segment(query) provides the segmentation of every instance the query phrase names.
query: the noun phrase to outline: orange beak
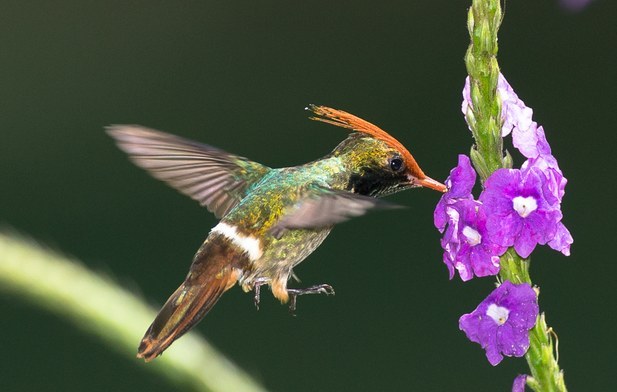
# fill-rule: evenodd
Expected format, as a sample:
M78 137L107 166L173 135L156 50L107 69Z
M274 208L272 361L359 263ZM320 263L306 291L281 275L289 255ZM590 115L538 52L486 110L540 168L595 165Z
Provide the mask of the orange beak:
M423 177L425 178L415 180L415 184L423 187L432 189L441 192L446 192L447 190L446 186L443 184L429 177Z

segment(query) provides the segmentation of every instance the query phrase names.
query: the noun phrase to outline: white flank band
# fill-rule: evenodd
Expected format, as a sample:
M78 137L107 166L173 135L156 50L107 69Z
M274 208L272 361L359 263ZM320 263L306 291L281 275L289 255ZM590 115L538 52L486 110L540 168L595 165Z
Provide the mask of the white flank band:
M236 245L248 254L250 260L253 261L259 259L262 255L260 240L252 236L248 235L246 236L238 233L235 226L232 226L221 222L211 230L211 232L220 234L231 240Z

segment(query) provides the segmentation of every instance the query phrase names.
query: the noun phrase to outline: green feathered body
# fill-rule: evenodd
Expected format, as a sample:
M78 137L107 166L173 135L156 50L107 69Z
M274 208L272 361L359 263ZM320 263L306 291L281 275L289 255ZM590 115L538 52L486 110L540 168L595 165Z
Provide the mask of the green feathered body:
M270 231L284 213L295 206L310 191L318 192L322 189L343 189L347 186L348 178L345 168L338 157L329 157L306 165L272 170L250 190L247 196L220 221L234 226L242 233L259 239L263 254L259 259L253 260L239 281L246 292L252 290L254 281L273 282L282 294L294 267L314 251L328 235L332 227L286 230L278 240Z

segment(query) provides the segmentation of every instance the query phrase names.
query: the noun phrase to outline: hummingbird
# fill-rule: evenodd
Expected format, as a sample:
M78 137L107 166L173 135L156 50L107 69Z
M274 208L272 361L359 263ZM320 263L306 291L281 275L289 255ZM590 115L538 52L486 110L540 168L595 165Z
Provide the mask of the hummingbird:
M445 193L446 186L425 175L409 151L390 134L371 123L344 111L322 106L311 105L306 109L313 113L312 119L350 130L349 136L324 157L302 165L282 168L272 168L208 145L137 125L114 125L107 128L108 133L135 164L182 193L194 199L220 219L195 254L186 278L163 306L141 340L137 356L148 362L160 355L177 339L198 323L216 303L222 294L238 283L245 292L254 291L255 306L259 307L261 285L268 285L274 297L284 303L289 302L290 311L295 312L297 296L308 294L334 294L333 288L325 283L305 288L287 288L288 281L295 276L293 269L316 249L329 234L334 225L373 210L398 207L377 198L420 186Z

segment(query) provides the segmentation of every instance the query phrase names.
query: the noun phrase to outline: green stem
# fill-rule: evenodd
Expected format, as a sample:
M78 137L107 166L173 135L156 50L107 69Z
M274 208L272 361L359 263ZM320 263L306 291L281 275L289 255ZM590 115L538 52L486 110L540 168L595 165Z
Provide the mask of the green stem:
M93 272L74 261L41 248L37 245L16 237L0 233L0 289L13 295L19 299L27 300L40 307L56 313L73 322L76 327L82 328L102 339L117 351L131 358L135 358L136 347L144 331L155 316L156 312L133 294L120 287L110 279ZM196 391L224 391L261 392L266 391L204 340L193 333L188 333L173 345L162 357L147 365L135 359L136 365L163 375L183 389L188 387Z
M474 0L473 4L468 13L468 26L471 42L465 56L465 61L470 80L470 88L472 104L466 114L467 120L471 128L476 143L471 149L471 157L474 164L483 181L495 170L504 167L503 146L501 134L501 103L497 95L497 85L500 71L496 57L498 49L497 33L501 22L501 9L499 0Z
M471 105L465 115L472 132L475 142L470 154L473 163L483 182L497 169L512 167L512 159L507 153L504 157L501 133L501 102L497 94L497 84L500 71L497 60L498 44L497 34L502 20L500 0L473 0L468 13L468 26L471 42L465 57L465 61L470 80ZM545 317L542 313L538 318L536 324L529 333L530 345L526 358L532 376L527 378L527 385L537 392L567 391L562 372L559 368L551 334L552 330L546 325ZM500 259L500 278L517 284L526 283L533 285L529 273L530 260L521 258L513 249L509 249Z

